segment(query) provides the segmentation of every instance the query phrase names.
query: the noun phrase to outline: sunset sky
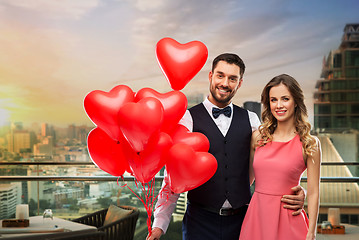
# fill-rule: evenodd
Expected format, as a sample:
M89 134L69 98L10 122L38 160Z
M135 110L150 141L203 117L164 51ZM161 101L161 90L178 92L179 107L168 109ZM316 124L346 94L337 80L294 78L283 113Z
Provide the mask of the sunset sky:
M144 87L149 87L163 93L171 90L156 61L155 50L156 42L165 37L170 37L181 43L185 43L195 40L203 42L208 47L209 57L202 70L182 91L187 94L208 92L208 72L213 58L222 52L234 52L242 57L247 67L243 83L233 102L241 106L244 101L259 101L262 88L273 77L282 73L290 74L297 79L304 89L311 118L313 114L313 95L315 83L320 77L322 58L339 46L345 24L350 23L359 23L359 1L355 0L297 0L235 0L231 1L205 0L73 0L0 0L0 124L9 121L21 121L25 123L44 122L57 125L78 124L92 125L83 108L83 98L92 90L110 91L115 85L124 84L136 91Z

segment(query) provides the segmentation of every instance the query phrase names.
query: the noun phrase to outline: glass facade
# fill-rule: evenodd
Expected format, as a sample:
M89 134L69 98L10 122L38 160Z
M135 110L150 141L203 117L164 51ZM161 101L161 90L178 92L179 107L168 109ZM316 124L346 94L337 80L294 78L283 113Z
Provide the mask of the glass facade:
M321 77L325 78L318 81L316 85L317 90L315 94L314 115L314 128L323 131L327 131L351 129L359 130L359 125L358 121L359 117L359 38L357 37L359 34L359 24L347 24L344 29L344 33L341 44L338 49L330 52L323 66Z

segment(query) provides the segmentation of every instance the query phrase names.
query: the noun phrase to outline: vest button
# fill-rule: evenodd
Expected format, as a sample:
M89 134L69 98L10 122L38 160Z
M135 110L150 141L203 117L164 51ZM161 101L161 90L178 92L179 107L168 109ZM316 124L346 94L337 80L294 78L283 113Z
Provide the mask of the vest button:
M228 143L227 142L227 140L224 140L224 144Z
M227 156L227 153L223 154L226 156Z
M225 168L228 169L228 165L225 165Z

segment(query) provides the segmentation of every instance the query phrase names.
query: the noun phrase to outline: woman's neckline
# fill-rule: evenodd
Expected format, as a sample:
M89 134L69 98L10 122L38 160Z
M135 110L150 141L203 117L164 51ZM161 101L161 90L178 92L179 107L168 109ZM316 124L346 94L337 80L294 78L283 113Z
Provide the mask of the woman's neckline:
M286 143L290 142L298 136L300 135L296 134L294 137L287 141L272 141L270 142L279 143Z

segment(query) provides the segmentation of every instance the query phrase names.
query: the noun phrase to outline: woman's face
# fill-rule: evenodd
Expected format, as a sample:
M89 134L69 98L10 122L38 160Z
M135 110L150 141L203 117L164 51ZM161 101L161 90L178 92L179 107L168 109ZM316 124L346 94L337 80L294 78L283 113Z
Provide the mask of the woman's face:
M269 96L270 106L271 112L278 122L283 122L287 121L294 120L294 112L296 104L295 105L294 99L288 89L283 83L280 84L271 88L269 92Z

